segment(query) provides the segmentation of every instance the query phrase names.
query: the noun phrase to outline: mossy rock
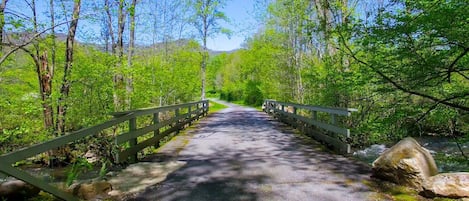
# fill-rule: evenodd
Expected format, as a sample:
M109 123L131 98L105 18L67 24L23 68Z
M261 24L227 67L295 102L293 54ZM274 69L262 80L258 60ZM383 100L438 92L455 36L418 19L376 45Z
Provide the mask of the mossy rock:
M426 179L437 174L438 172L436 164L432 156L429 151L419 145L417 141L410 137L409 137L402 140L392 147L381 154L379 158L374 161L372 169L373 177L392 182L401 185L414 188L418 190L422 190L422 186L425 180Z

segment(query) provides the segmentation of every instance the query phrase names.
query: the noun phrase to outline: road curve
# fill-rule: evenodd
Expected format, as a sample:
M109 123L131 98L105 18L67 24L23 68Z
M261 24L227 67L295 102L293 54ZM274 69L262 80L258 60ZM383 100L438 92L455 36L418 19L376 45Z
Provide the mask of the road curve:
M225 201L238 200L311 200L325 201L330 200L372 200L373 193L363 182L369 179L369 167L341 156L335 155L321 151L320 145L313 141L295 134L295 131L265 114L254 109L229 104L229 108L213 114L202 120L193 129L189 129L184 147L178 150L168 142L168 149L161 154L149 159L150 161L173 160L185 162L183 166L169 174L164 181L149 187L127 199L143 201L158 200L221 200Z

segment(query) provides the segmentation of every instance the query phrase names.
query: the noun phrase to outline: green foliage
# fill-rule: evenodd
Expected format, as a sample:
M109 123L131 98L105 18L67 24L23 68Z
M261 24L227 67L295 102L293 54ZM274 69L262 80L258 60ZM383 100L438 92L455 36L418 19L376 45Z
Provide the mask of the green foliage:
M467 35L469 29L465 19L469 19L468 5L459 0L445 1L396 1L382 8L377 4L371 3L377 10L368 10L366 18L360 13L353 13L359 8L339 0L324 2L300 0L279 0L269 3L265 29L248 39L244 49L213 59L213 74L209 77L224 100L235 101L241 100L249 104L258 104L259 99L266 98L315 105L358 108L359 112L353 114L352 119L341 123L353 128L351 141L354 148L377 143L392 143L407 136L434 135L443 136L450 135L463 136L468 134L469 128L466 123L469 116L464 108L469 106L468 51Z
M469 34L469 4L461 0L435 1L391 1L385 8L371 0L370 11L357 12L366 2L359 1L355 5L340 0L320 1L298 0L276 0L269 3L263 28L253 36L247 39L243 49L210 57L207 63L207 89L227 101L241 101L250 105L260 105L264 98L315 105L358 108L359 112L353 114L352 118L341 123L352 128L352 145L358 147L376 143L390 143L407 136L433 135L442 136L452 135L459 138L469 138L469 97L469 46L467 38ZM132 79L131 108L159 106L199 100L201 86L201 66L205 55L200 53L203 49L197 41L189 40L166 41L147 47L136 48L131 67L119 62L117 56L91 45L76 43L71 81L71 92L67 100L68 110L66 124L67 130L71 131L97 124L111 118L108 114L114 111L113 94L127 93L114 86L113 75L119 74ZM20 49L6 59L0 67L0 154L51 138L51 133L43 128L43 109L39 89L38 75L32 58L27 52ZM231 33L221 27L219 22L228 20L221 10L226 1L212 1L210 5L204 5L207 1L193 0L191 18L186 23L192 23L200 34ZM50 104L56 109L65 57L65 43L57 38L55 73ZM7 15L5 19L8 32L31 33L30 22ZM40 53L52 51L52 36L37 38ZM212 18L210 27L201 26L203 16ZM138 15L136 8L128 8L131 15ZM22 35L12 34L10 39L19 40ZM34 53L33 45L27 45L24 49Z
M77 158L76 160L67 172L66 186L68 187L68 186L72 185L74 181L78 178L80 174L84 173L87 171L91 170L93 167L91 163L90 163L85 159L81 158Z
M102 164L99 172L99 176L100 178L104 178L106 175L108 171L107 164L108 164L108 160L105 160L100 163Z
M199 53L200 47L197 42L187 40L164 44L166 48L158 48L158 52L151 48L144 48L136 51L133 68L126 68L120 73L133 77L134 91L132 95L132 108L150 107L187 102L197 100L200 96L200 67L201 57ZM14 54L4 63L0 67L0 153L4 153L52 138L51 132L45 130L43 125L42 102L38 92L39 85L33 63L30 57L19 51ZM76 130L94 125L109 119L109 114L114 111L113 96L115 91L113 80L117 58L90 45L83 45L78 43L75 49L73 71L71 75L71 88L70 95L67 101L68 107L66 125L68 130ZM53 81L52 104L55 109L60 89L61 79L63 72L59 66L63 66L65 45L58 41L56 51L56 69ZM44 48L50 48L50 40L39 44Z
M212 113L219 111L223 109L227 108L227 106L213 101L210 101L209 104L209 112Z
M244 92L244 103L249 105L258 106L262 105L264 98L262 93L258 86L259 84L252 81L248 81L246 84Z

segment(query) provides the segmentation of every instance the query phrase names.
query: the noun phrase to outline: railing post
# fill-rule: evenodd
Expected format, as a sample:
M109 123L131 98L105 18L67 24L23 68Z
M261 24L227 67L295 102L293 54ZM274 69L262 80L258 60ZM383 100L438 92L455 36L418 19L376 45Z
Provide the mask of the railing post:
M266 111L269 115L270 113L270 101L265 101L265 113Z
M296 115L297 115L297 107L293 106L293 110L292 112L295 116L294 118L291 118L292 123L294 128L298 128L298 121Z
M204 103L204 107L205 115L203 116L207 116L208 114L209 107L209 103L208 100L205 100Z
M157 112L153 114L153 123L154 125L158 125L159 123L159 112ZM158 136L160 133L160 129L158 128L157 127L154 131L154 137ZM156 148L160 147L159 146L159 142L156 142L154 146Z
M192 113L191 115L192 110L192 106L190 105L188 108L188 120L189 126L192 125Z
M175 108L175 118L178 118L180 116L179 111L180 111L178 107L176 110ZM179 121L180 120L177 120L175 126L177 126L178 127L176 133L179 133L180 132Z
M331 123L332 125L336 125L337 121L336 123L336 114L332 114L330 115L331 117Z
M199 112L200 107L200 103L197 103L196 106L197 111L198 111L196 115L198 117L195 119L199 120L200 118L200 112L199 114L200 110Z
M129 134L130 132L132 136L133 134L131 133L137 129L136 121L136 118L134 117L129 120ZM130 139L129 142L130 148L135 147L133 146L137 145L137 137ZM135 163L137 160L137 153L132 153L130 157L130 163Z
M317 112L318 111L312 111L312 116L313 120L317 120L318 119Z

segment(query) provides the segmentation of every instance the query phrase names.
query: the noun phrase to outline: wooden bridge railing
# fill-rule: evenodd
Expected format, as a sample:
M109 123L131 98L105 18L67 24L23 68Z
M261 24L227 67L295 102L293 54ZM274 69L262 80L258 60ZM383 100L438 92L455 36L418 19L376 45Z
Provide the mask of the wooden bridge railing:
M275 116L280 120L297 128L304 133L325 144L342 154L349 154L351 151L351 147L348 143L350 136L350 130L339 125L337 120L339 116L351 116L351 113L357 111L357 109L349 108L333 108L316 106L304 105L292 103L279 102L274 100L265 100L263 106L264 111ZM326 122L319 117L329 116L329 122Z
M0 173L12 176L52 194L59 198L66 200L79 200L72 195L46 182L31 175L25 171L19 169L12 166L15 163L48 151L58 148L86 137L95 135L107 129L122 125L123 123L128 122L128 126L122 126L128 128L126 132L115 136L114 141L118 145L128 144L124 146L121 146L115 157L119 163L127 161L133 162L137 162L137 152L149 146L156 146L161 139L173 132L178 132L183 129L185 125L191 124L195 120L208 114L208 100L201 101L183 104L121 112L113 113L114 118L101 124L70 133L66 135L55 138L48 141L9 153L0 156ZM150 115L152 116L152 123L139 128L137 122L138 117L143 118ZM153 136L139 141L138 138L153 131ZM166 118L161 118L159 114L165 114Z

